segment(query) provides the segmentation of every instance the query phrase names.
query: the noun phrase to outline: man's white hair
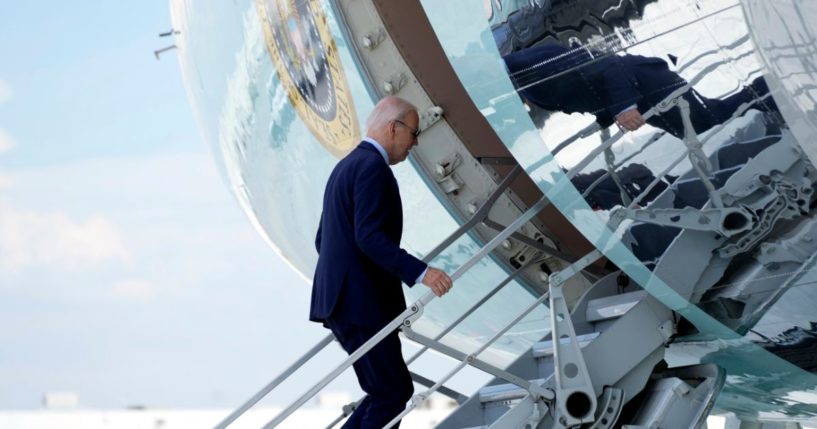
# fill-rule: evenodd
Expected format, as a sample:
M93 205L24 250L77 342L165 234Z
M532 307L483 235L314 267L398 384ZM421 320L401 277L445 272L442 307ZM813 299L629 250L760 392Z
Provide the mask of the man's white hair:
M390 122L396 120L404 120L409 113L416 110L415 106L401 98L400 97L387 97L379 101L367 119L366 123L367 133L374 131L378 131L385 127Z

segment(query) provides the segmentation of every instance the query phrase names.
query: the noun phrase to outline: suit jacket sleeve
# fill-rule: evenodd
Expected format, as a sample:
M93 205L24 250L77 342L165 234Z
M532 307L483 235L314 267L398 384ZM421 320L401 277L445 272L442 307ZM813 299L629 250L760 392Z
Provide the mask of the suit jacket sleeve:
M392 178L389 174L388 168L374 163L369 163L355 176L354 196L354 216L355 240L357 245L365 255L386 271L397 276L409 286L413 286L420 273L426 268L426 264L399 247L399 243L395 242L388 237L384 230L384 224L390 215L387 205L390 197L388 193L393 191L391 184Z
M600 67L606 91L607 98L606 103L606 109L610 116L614 117L630 106L638 103L642 97L636 86L636 80L634 75L626 64L622 60L617 54L612 56L599 60L597 65Z

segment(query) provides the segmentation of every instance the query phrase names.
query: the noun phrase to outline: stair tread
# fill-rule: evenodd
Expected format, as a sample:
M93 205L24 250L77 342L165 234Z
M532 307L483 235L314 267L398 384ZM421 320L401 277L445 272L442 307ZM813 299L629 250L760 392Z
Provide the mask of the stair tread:
M533 345L532 352L534 358L548 357L553 355L553 340L548 340L539 342ZM600 335L597 331L589 334L577 335L576 337L580 347L584 347ZM568 344L568 339L561 339L561 344Z
M644 298L647 296L647 291L639 291L631 292L592 300L587 303L586 316L586 322L594 322L622 316Z
M503 401L523 398L528 392L524 389L511 383L489 386L480 389L479 394L479 400L483 403ZM530 380L534 383L540 384L544 383L545 379Z

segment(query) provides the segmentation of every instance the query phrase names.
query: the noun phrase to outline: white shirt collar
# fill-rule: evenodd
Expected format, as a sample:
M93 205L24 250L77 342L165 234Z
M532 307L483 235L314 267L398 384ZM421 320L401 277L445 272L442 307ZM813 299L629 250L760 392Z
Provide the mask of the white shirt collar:
M388 156L385 149L384 149L380 143L370 137L366 137L362 140L372 145L380 154L383 158L387 165L389 164L388 157Z

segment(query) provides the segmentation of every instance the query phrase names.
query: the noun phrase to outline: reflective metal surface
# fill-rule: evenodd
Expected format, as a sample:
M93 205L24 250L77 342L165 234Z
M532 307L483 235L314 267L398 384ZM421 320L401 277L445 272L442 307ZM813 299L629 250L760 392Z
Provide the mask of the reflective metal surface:
M727 382L717 407L751 418L809 418L817 416L814 350L815 327L813 281L815 159L815 43L811 23L817 14L808 2L708 0L611 2L484 0L480 9L470 0L421 1L451 64L471 98L509 150L555 207L626 276L688 321L667 354L671 366L713 362L727 371ZM174 2L174 27L179 28L180 59L188 91L202 129L242 207L271 245L308 279L317 261L312 242L320 213L323 186L336 160L357 143L374 100L326 1L240 1L202 5L180 0ZM394 168L401 186L406 221L403 247L419 256L431 249L463 220L454 218L428 189L419 169L406 162ZM434 302L413 329L432 338L508 274L494 260L484 260L462 278L450 296ZM535 298L519 283L510 284L442 341L466 353L474 350ZM489 362L505 366L548 332L547 309L542 306L482 355ZM433 262L451 273L479 249L476 242L466 236ZM425 291L416 287L405 291L414 300Z
M742 0L741 2L751 34L757 48L757 55L764 63L769 81L775 93L776 98L793 134L802 142L813 142L817 137L817 36L813 24L817 18L817 6L814 2L798 0L792 1L766 0ZM817 150L812 146L805 146L806 152L813 162L817 162Z
M541 40L532 47L514 47L510 51L537 54L536 47L561 42L562 51L522 65L509 63L501 57L510 53L495 23L478 16L496 12L497 2L489 13L466 8L467 1L436 2L422 2L451 61L472 98L515 157L558 209L619 268L656 298L688 320L694 327L669 349L668 359L673 366L712 361L725 369L729 378L717 406L751 419L810 418L817 415L814 397L817 378L810 371L812 362L805 354L814 316L792 311L798 288L810 284L796 273L809 270L805 260L785 266L767 259L769 249L799 248L809 241L794 230L806 230L813 214L811 197L805 197L790 221L774 221L762 233L754 216L751 221L758 241L723 241L722 233L678 220L687 213L701 213L702 208L733 204L734 191L727 184L748 183L748 171L782 162L785 153L794 153L790 180L807 177L802 191L812 195L815 168L796 154L812 150L814 143L790 132L772 103L779 99L774 87L769 95L740 4L728 1L682 2L658 1L647 5L625 28L574 40ZM692 120L675 119L675 127L655 123L624 134L614 125L608 132L582 137L555 156L549 151L575 133L598 121L603 127L613 124L618 113L630 110L633 103L644 117L691 109ZM680 103L662 107L659 99L651 100L647 72L678 76L668 81L672 88L655 88L663 96L671 95L670 89L695 90L686 104L700 103L705 113L725 100L739 100L700 127L694 116L696 107ZM604 186L614 194L587 200L577 192L575 174L586 174L602 170L580 185L585 190L610 170L622 175ZM620 100L615 91L616 78L626 79L627 68L636 75L637 100ZM655 217L633 222L619 209L611 226L609 210L622 204ZM663 187L648 197L644 184L663 177ZM771 330L772 321L779 321L775 335L763 338L749 329ZM575 98L585 92L599 104L587 106ZM723 228L745 228L743 220L733 224L722 218ZM609 74L611 60L623 64L622 72ZM637 164L643 174L625 174L624 169ZM664 225L680 222L673 228L660 224L660 209L668 214ZM650 225L648 234L637 235L636 225ZM599 148L603 140L611 150ZM622 181L635 189L628 192Z

